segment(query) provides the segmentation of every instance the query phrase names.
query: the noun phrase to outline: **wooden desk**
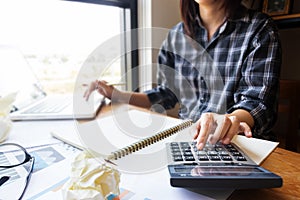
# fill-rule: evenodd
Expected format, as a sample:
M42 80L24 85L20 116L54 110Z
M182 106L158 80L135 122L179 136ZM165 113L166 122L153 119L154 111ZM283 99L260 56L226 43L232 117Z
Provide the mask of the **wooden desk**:
M237 190L230 196L229 200L238 200L242 199L245 200L250 199L279 200L300 199L300 154L280 148L276 148L274 152L263 162L262 166L267 169L281 176L283 180L283 186L280 188L265 189L245 190Z
M279 200L300 199L300 154L280 148L276 148L275 150L262 164L263 167L277 174L282 177L283 181L283 186L280 188L263 189L241 190L237 190L227 199L232 200L245 200L249 199L253 200L257 200L261 199L266 200ZM99 112L98 117L102 117L112 113L112 107L107 105L102 108L100 114ZM118 110L122 110L127 109L132 106L127 107L124 105L113 105L114 112L118 112Z

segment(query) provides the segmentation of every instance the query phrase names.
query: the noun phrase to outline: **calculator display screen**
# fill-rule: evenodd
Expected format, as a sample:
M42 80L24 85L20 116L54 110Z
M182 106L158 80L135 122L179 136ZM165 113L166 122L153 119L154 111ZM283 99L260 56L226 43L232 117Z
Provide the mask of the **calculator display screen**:
M263 171L256 167L250 166L244 166L232 167L228 166L224 167L218 166L200 166L188 167L184 167L180 166L182 167L175 167L173 171L177 174L183 174L191 176L246 176L253 175L257 173L261 173L265 171Z

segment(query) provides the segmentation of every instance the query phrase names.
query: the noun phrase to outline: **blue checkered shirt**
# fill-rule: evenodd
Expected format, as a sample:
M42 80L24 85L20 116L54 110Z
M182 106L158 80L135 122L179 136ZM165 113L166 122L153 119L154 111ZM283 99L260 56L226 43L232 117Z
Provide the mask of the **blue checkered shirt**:
M281 60L281 47L277 29L271 18L264 14L254 11L250 11L241 17L229 19L223 24L219 28L210 40L207 39L207 31L201 24L199 18L195 24L196 32L194 40L183 34L183 23L180 23L171 29L162 45L158 57L158 87L145 92L148 96L152 104L159 104L166 109L173 108L178 102L180 106L179 113L179 118L198 120L203 112L213 112L223 114L232 112L237 109L243 109L249 111L254 118L255 124L252 131L254 137L269 139L268 135L276 120L277 110L277 98L279 83Z

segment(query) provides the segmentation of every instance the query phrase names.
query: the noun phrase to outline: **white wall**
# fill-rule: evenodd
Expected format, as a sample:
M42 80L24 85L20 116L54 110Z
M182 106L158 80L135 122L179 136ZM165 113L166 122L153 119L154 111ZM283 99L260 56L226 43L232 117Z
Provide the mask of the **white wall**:
M180 1L178 0L151 0L152 2L152 27L156 27L171 28L181 20L179 8L179 5Z
M139 28L148 28L147 30L143 29L139 34L139 43L141 47L152 47L150 48L140 48L139 54L140 58L140 69L139 74L141 90L149 89L156 81L156 65L158 49L159 48L169 29L178 23L181 19L179 7L180 0L138 0L139 16Z

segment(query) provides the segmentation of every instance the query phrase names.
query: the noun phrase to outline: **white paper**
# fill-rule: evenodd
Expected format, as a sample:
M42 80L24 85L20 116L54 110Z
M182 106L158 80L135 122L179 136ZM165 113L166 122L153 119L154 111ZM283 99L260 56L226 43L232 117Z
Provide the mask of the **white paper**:
M50 133L52 131L56 131L62 134L67 133L72 135L76 135L76 125L74 120L48 120L44 121L43 120L39 121L14 121L8 138L7 138L6 142L14 142L19 144L25 147L30 147L43 145L57 143L62 141L53 138Z
M151 173L141 174L136 175L136 174L125 173L121 174L121 180L120 187L125 188L133 193L130 200L137 199L145 199L145 198L149 199L158 200L162 199L183 200L181 199L196 200L227 199L234 190L207 190L195 189L191 190L184 188L174 187L170 186L170 182L169 175L167 168Z
M96 156L101 155L105 157L113 152L148 137L179 124L182 123L182 120L152 113L135 110L130 110L127 112L123 112L116 115L111 115L107 117L81 124L78 124L77 130L77 134L56 132L54 130L52 133L55 137L75 146L81 146L93 152L97 152ZM128 155L114 162L118 165L121 172L131 172L140 173L149 172L166 167L168 163L167 162L166 148L165 143L168 142L186 140L190 141L192 138L187 128L186 130L166 138L144 148Z
M183 121L175 118L167 117L162 115L152 114L145 112L135 110L131 110L128 112L120 113L116 116L110 116L95 120L85 123L81 124L77 124L77 133L74 134L74 131L65 132L53 130L51 133L54 137L73 145L82 148L91 148L98 152L102 152L102 154L107 155L114 151L150 136L174 126L179 124ZM102 141L106 140L108 144ZM130 120L126 120L129 116ZM98 145L100 141L101 145Z
M238 135L231 141L234 143L245 153L258 165L260 165L272 152L278 145L279 143L266 140L259 139L255 138L248 138L244 136Z

